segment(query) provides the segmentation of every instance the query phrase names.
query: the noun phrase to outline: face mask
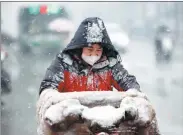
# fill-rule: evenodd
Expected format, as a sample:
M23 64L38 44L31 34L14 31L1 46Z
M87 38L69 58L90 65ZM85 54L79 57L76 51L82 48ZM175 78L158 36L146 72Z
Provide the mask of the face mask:
M100 59L100 56L87 56L82 54L82 59L89 64L92 65Z

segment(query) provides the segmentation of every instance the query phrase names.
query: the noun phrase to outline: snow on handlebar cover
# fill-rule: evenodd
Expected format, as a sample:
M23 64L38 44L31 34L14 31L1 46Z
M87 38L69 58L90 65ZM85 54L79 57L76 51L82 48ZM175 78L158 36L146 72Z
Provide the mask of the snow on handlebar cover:
M134 121L129 122L130 125L146 126L147 122L148 124L155 118L155 112L153 108L150 103L142 93L138 92L126 92L98 91L92 92L94 91L84 92L72 92L60 93L54 90L47 90L43 91L41 95L37 105L38 123L40 123L38 129L38 133L43 131L42 127L41 121L46 121L47 124L51 126L60 123L64 122L68 116L79 116L86 120L90 122L90 126L97 124L105 128L109 127L113 127L118 121L125 117L125 111L131 112L132 114L136 116Z

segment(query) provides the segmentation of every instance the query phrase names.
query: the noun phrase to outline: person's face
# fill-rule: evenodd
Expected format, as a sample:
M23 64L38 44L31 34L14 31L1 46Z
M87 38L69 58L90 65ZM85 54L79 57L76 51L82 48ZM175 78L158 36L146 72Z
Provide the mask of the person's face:
M92 44L92 45L88 47L84 47L82 53L82 55L89 56L97 56L101 57L101 56L103 52L103 51L102 47L98 44Z

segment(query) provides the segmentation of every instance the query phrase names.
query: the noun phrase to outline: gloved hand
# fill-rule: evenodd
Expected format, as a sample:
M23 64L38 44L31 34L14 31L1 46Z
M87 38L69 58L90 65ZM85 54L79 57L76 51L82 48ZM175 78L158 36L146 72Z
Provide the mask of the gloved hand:
M130 103L131 101L126 102L122 101L120 105L120 108L124 109L124 118L123 116L122 121L132 121L136 119L137 119L138 115L138 111L137 107L133 104Z
M125 97L122 101L120 107L125 108L126 106L127 113L126 117L129 118L126 120L130 119L128 123L129 124L131 125L146 126L151 123L151 122L155 116L155 112L152 106L149 101L141 97ZM130 109L130 107L132 108L134 109Z
M51 132L60 130L61 129L65 130L68 127L66 126L65 125L65 120L72 121L72 120L70 120L72 116L73 121L75 120L76 119L79 117L76 113L73 113L76 115L77 118L75 118L75 116L71 115L72 109L76 109L72 112L78 112L77 113L83 109L80 108L83 108L79 105L79 101L74 100L74 98L72 101L75 102L75 106L73 107L71 107L72 103L71 100L70 101L71 106L67 103L66 103L66 99L69 99L68 97L63 94L65 93L60 93L56 90L49 88L47 89L45 89L41 94L38 101L37 102L37 108L36 112L38 125L37 129L38 135L51 135ZM77 103L78 102L78 105L76 105ZM63 116L65 117L60 117ZM63 102L64 100L65 102Z
M135 120L136 116L137 118L138 112L136 110L130 109L129 110L125 110L125 114L124 121Z
M125 92L125 96L128 97L140 97L145 99L148 100L148 99L145 93L138 91L140 90L134 89L129 89Z

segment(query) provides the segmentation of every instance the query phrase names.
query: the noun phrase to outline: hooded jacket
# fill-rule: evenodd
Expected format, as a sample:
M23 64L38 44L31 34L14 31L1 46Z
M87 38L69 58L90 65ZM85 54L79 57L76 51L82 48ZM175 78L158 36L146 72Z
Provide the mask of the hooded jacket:
M52 88L57 90L60 92L86 91L111 91L114 87L120 91L126 91L133 88L140 90L140 86L136 80L135 76L129 74L127 70L123 66L121 63L120 57L118 52L113 45L109 37L103 21L99 18L96 17L86 18L80 25L74 36L71 41L63 51L56 55L55 59L47 70L44 78L41 83L39 95L45 88ZM100 60L92 66L89 65L82 60L81 56L81 52L82 48L88 46L93 43L97 43L101 45L103 49L103 54Z
M62 92L85 91L112 91L113 86L120 91L129 91L124 94L130 93L131 89L136 89L140 91L140 87L134 76L129 74L127 70L123 66L121 63L119 54L113 46L105 28L103 21L100 18L95 17L91 18L88 18L83 21L79 27L71 41L63 51L57 54L55 59L47 70L44 78L41 83L40 90L40 97L37 103L37 110L38 126L37 130L39 135L62 135L66 133L53 132L45 121L45 113L51 107L60 103L65 99L69 98L68 96L64 96ZM103 54L100 60L91 66L84 62L81 58L81 52L83 47L91 44L92 43L99 43L103 48ZM156 119L154 119L150 124L149 128L142 129L138 135L159 135ZM75 127L71 127L75 135L82 135L80 133L91 134L87 126L79 123L74 124ZM123 124L119 127L123 130L133 128ZM129 133L124 132L124 135ZM135 135L137 133L131 133ZM149 106L150 110L152 108ZM152 115L149 113L150 117ZM80 129L83 131L81 133Z

